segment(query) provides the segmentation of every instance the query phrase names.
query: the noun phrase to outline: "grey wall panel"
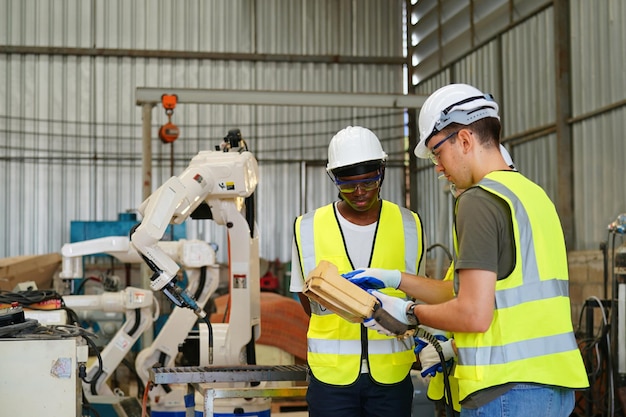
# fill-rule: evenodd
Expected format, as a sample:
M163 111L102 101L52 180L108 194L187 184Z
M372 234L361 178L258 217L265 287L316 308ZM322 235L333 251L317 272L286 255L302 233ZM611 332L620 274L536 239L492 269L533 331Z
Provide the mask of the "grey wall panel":
M508 0L476 0L468 1L440 0L438 1L418 1L412 7L412 11L414 25L409 29L409 37L414 41L417 60L414 70L414 82L420 82L434 75L448 66L462 59L466 54L507 30L511 25L519 22L548 6L552 2L545 0L517 0L512 2Z
M502 7L497 7L497 1L474 1L475 33L493 33L495 38L479 49L467 48L453 62L439 61L440 70L432 71L435 56L439 53L433 39L438 29L436 2L417 2L416 14L423 13L424 21L416 27L412 38L420 40L415 53L423 55L416 72L423 81L416 89L420 92L427 92L450 81L471 83L494 92L500 104L504 130L503 137L520 171L542 186L553 201L557 198L560 157L557 153L555 126L557 95L556 89L555 58L560 52L554 50L554 14L549 2L514 1L509 11L509 28L495 22L488 16L502 16ZM573 173L575 241L570 250L595 250L606 237L606 226L620 213L626 211L625 187L620 175L626 151L621 133L624 128L624 103L626 99L626 79L623 72L626 57L623 47L625 40L626 5L621 1L591 2L581 0L570 2L570 27L571 57L570 70L571 92L573 155ZM426 174L418 169L417 180L420 209L429 215L446 214L435 202L439 191L431 189ZM444 23L441 28L446 32L442 39L450 39L458 32L458 28L448 33ZM428 200L422 199L422 189L428 190ZM444 19L451 19L451 11L440 15ZM430 226L435 227L441 222L428 220Z
M522 23L510 31L475 50L469 51L449 68L417 86L417 92L427 94L450 82L468 83L494 95L500 106L500 113L503 124L503 137L526 131L537 125L542 125L554 120L554 61L550 56L553 39L551 28L552 16L550 11L545 11ZM452 199L445 180L438 179L430 161L418 160L417 186L418 209L427 221L429 241L451 247L451 231ZM520 170L546 188L549 195L554 198L556 194L556 176L551 176L555 171L555 138L551 137L537 144L533 143L520 148L508 146ZM446 255L438 251L433 251L428 255L441 258ZM545 93L552 94L550 98L541 98Z
M626 212L626 184L624 180L624 162L626 158L626 144L623 137L623 133L626 128L626 109L622 107L612 112L577 123L574 127L574 171L576 246L580 248L589 250L599 248L599 243L608 240L607 229L608 224L615 220L618 214Z
M374 62L370 64L290 62L312 54L399 58L402 54L401 1L371 0L366 2L306 1L189 1L177 3L166 1L64 1L52 2L0 0L0 45L54 47L62 49L0 54L0 78L5 94L0 99L0 170L3 174L0 213L5 231L0 241L0 257L58 251L69 239L70 221L113 221L122 212L135 210L142 201L142 161L141 108L135 104L136 87L229 89L258 90L402 93L402 66ZM399 203L404 199L405 126L401 110L376 109L179 104L171 117L182 133L174 144L163 144L156 136L159 127L168 120L161 105L152 109L152 185L154 190L171 176L179 174L198 151L218 145L230 128L239 128L259 162L261 177L257 193L257 217L261 239L261 256L288 261L291 223L298 213L336 198L336 191L324 172L328 142L334 133L349 124L362 124L377 132L390 155L389 179L384 193ZM209 221L188 221L186 234L220 244L220 260L225 262L227 241L224 228ZM244 53L259 54L260 60L175 58L158 55L169 51ZM308 187L303 187L302 166L311 165L317 174L307 177ZM98 50L127 49L127 56L102 56ZM263 61L262 53L284 54L284 62ZM145 49L154 52L153 57L140 56ZM77 51L70 48L97 48Z
M554 123L556 105L555 88L554 33L553 16L552 9L548 9L516 26L502 36L502 95L495 97L501 105L501 113L504 131L503 137L524 132L536 127Z
M600 242L608 240L606 226L621 213L626 211L626 188L623 175L626 150L623 134L626 124L624 101L626 97L626 77L624 73L626 58L624 47L626 40L626 6L623 1L613 0L592 3L580 0L571 3L572 99L573 117L579 119L572 124L574 157L574 193L576 238L576 246L581 249L597 249Z
M452 82L466 83L475 86L485 92L492 94L497 101L500 101L501 93L501 83L502 75L498 65L500 61L500 51L499 42L494 41L487 44L483 47L471 53L454 65L453 70L454 76Z
M417 195L417 207L412 208L419 213L422 219L428 245L440 244L451 248L450 229L448 222L450 214L445 189L447 185L445 180L439 180L433 164L428 160L417 158L417 172L413 180ZM427 81L416 86L417 94L430 94L440 87L451 82L450 71L443 71ZM441 258L442 254L437 249L428 253L428 257L437 257Z
M516 145L510 152L517 169L527 177L541 186L554 203L556 203L557 189L557 183L558 159L556 147L556 135L552 134L545 137Z
M588 2L580 0L572 2L570 15L572 31L572 44L571 48L572 58L572 83L573 111L574 115L584 114L610 104L623 100L625 96L624 90L626 79L624 72L626 61L626 55L624 51L624 41L626 37L626 30L623 25L626 20L626 5L623 1L615 0L610 0L599 2Z

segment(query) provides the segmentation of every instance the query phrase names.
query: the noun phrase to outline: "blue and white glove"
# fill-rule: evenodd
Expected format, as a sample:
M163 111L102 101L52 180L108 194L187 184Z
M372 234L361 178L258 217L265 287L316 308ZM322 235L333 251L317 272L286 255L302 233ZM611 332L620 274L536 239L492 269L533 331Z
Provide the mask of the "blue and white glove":
M438 372L443 372L443 366L441 362L441 359L435 347L425 339L419 338L415 338L416 345L414 349L415 353L419 355L420 362L422 366L421 377L432 377ZM445 362L447 366L451 366L452 360L455 356L454 350L452 344L453 339L448 339L440 335L434 336L439 340L439 344L442 350Z
M401 280L401 272L398 270L391 270L376 268L364 268L355 270L341 275L351 282L366 290L373 289L391 288L396 289L399 287Z
M363 323L366 328L377 331L380 334L388 336L394 336L396 335L381 325L372 317L369 318L364 320Z
M408 306L414 302L397 297L390 296L378 291L370 289L366 291L371 294L378 299L381 307L385 310L394 318L404 324L410 324L406 313Z

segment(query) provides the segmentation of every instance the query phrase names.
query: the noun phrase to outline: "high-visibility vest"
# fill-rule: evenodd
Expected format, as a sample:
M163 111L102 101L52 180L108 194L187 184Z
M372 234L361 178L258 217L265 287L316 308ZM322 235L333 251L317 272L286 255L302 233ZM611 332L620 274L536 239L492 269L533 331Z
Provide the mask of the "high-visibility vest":
M515 267L507 278L497 280L496 285L493 321L485 333L465 333L455 332L455 340L458 351L458 363L455 368L455 377L459 379L459 394L461 401L468 395L482 389L510 382L529 382L576 389L588 388L588 380L584 364L573 332L568 283L568 267L566 251L561 224L555 208L545 191L518 172L496 171L485 176L477 185L504 200L511 209L515 247ZM458 242L454 231L455 254L458 253ZM455 287L458 293L458 276L455 276Z
M362 351L366 351L370 375L378 382L386 384L396 383L405 378L415 360L412 337L400 340L382 335L359 324L350 322L335 314L311 300L311 315L307 336L308 347L307 362L315 378L326 383L336 385L349 385L357 379L361 371ZM414 273L418 271L423 255L423 234L421 222L417 214L387 201L383 201L374 240L369 267L376 268L394 269ZM345 273L355 269L349 259L334 205L330 204L297 218L294 225L294 231L299 254L303 277L307 277L322 259L337 265L339 273ZM402 297L407 296L399 290L387 289L384 293Z

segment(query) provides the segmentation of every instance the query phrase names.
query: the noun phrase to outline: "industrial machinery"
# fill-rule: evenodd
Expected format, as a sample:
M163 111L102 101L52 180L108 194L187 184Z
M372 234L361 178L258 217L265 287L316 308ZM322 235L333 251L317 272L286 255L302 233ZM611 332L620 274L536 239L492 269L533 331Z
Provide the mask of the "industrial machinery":
M81 405L79 369L87 359L87 346L81 343L80 334L62 334L58 332L49 331L47 335L35 334L30 337L0 337L0 367L2 371L0 378L0 402L2 406L1 415L12 416L81 416ZM0 330L8 328L0 326Z
M164 183L141 204L139 211L143 217L141 223L131 231L131 243L153 272L150 285L154 291L162 291L176 306L187 308L195 313L208 327L208 352L206 360L209 365L231 366L236 367L255 363L255 342L260 335L260 301L258 233L255 222L253 193L257 187L258 169L256 160L248 150L238 129L231 130L221 146L217 146L215 151L200 151L190 162L188 166L180 175L172 177ZM177 285L178 265L159 243L168 225L181 223L190 217L209 219L228 228L229 282L230 309L228 323L211 324L199 303L187 290ZM152 388L149 392L152 416L162 416L185 405L180 398L186 394L178 390L163 386ZM138 370L156 359L158 350L165 355L165 360L157 360L161 366L173 364L172 346L166 346L167 341L156 340L155 350L139 355L137 365ZM235 408L239 412L247 407L267 406L269 415L269 400L259 398L257 402L241 400Z
M126 314L124 323L104 348L100 354L101 361L95 361L86 369L86 376L83 380L83 391L87 396L102 395L115 395L106 382L125 357L138 339L151 324L153 320L152 312L153 304L153 296L151 292L140 288L128 287L118 292L106 292L95 295L82 295L64 296L63 299L67 307L79 311L91 311L122 312Z
M102 363L94 363L87 370L87 377L83 383L83 388L88 397L92 396L113 395L111 388L105 383L143 333L153 323L152 310L157 310L150 290L128 287L118 292L106 292L94 295L67 295L63 297L66 306L77 312L92 311L119 312L125 313L125 322L100 354ZM210 296L217 288L219 281L219 271L213 246L206 242L198 240L158 241L158 246L186 272L188 289L193 294L199 308L203 308ZM146 385L148 369L153 363L171 363L175 358L178 344L181 344L198 319L193 311L185 308L175 307L153 343L141 351L137 359L137 372ZM83 277L83 256L103 253L108 254L125 263L140 263L143 259L131 245L128 237L120 236L112 236L67 244L62 247L62 270L59 276L64 279L77 279Z
M623 342L626 338L626 242L623 242L619 247L615 248L615 235L626 235L626 213L622 213L617 216L616 220L609 224L608 229L609 233L613 236L612 246L614 250L613 257L613 264L611 286L611 298L616 304L612 310L612 322L616 322L616 326L612 329L615 345L613 353L616 355L616 368L618 376L622 385L626 385L626 346Z

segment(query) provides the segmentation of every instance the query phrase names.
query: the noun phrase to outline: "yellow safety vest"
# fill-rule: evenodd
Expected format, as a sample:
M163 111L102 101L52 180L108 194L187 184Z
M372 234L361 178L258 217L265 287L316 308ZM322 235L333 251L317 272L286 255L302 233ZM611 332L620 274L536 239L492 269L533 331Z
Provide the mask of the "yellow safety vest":
M529 382L576 389L588 388L588 380L582 358L573 332L570 309L567 255L560 222L553 204L542 189L519 173L496 171L487 175L476 185L501 198L511 207L516 262L512 274L496 283L494 314L490 328L484 333L455 333L455 341L458 351L458 362L455 368L455 377L459 379L460 401L468 395L482 389L510 382ZM459 252L455 229L454 234L455 254ZM458 292L458 276L455 276L455 287Z
M357 379L361 370L362 348L366 347L370 375L379 383L388 384L397 383L407 376L415 359L413 351L413 340L409 338L403 340L378 334L375 330L368 330L359 323L351 323L311 300L311 317L307 334L308 349L307 362L314 376L322 382L335 385L349 385ZM412 273L418 272L423 255L423 234L421 222L417 214L387 201L383 201L369 266L373 268L398 269ZM340 274L355 269L349 259L334 205L330 204L297 218L294 225L294 230L303 277L307 277L322 259L331 262L337 266ZM404 293L398 290L386 289L385 294L406 297Z

